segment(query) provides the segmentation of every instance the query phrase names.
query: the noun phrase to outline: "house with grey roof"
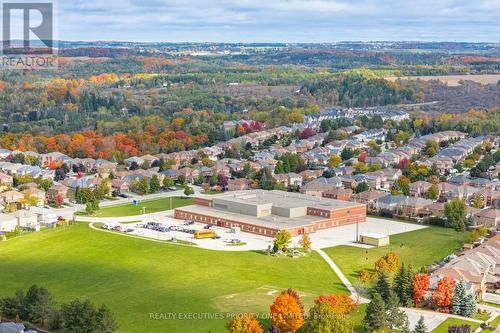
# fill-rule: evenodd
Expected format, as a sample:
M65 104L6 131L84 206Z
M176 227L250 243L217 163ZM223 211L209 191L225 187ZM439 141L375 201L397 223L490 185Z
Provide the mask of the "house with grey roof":
M389 211L394 213L401 209L407 198L406 196L402 195L393 195L389 194L389 195L381 197L375 200L375 208L381 211Z

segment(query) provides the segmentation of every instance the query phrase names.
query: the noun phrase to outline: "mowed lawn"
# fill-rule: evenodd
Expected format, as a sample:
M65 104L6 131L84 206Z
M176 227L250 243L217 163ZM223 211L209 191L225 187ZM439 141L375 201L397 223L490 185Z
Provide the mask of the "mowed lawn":
M227 319L206 319L210 314L224 312L267 312L271 303L280 291L289 288L294 288L302 294L306 304L311 304L317 295L332 293L347 293L346 289L320 256L314 253L310 256L298 258L275 258L255 252L222 252L169 244L157 243L89 229L88 224L77 224L73 226L24 235L0 244L1 267L0 272L0 296L14 295L16 288L26 289L34 283L48 288L54 295L58 304L76 298L88 298L98 304L107 304L115 315L120 326L119 332L223 332ZM205 319L150 320L150 313L172 313L177 316L192 313Z
M456 250L460 249L464 242L468 240L469 232L457 232L452 229L437 227L431 227L423 229L414 231L390 236L390 245L385 247L366 249L350 246L338 246L325 249L325 251L336 263L351 282L356 284L359 272L364 268L373 269L375 261L390 251L397 253L405 264L411 263L416 271L425 266L442 259Z
M470 325L472 329L472 333L473 332L481 325L479 323L475 322L468 321L464 319L454 318L448 318L433 330L432 333L448 333L448 327L451 326L466 325Z
M134 205L131 203L123 205L110 206L99 209L93 216L98 217L111 217L134 216L143 214L143 206L145 209L146 214L159 212L194 204L194 198L172 197L167 197L163 198L145 201L140 201L138 205ZM85 215L84 211L81 215Z

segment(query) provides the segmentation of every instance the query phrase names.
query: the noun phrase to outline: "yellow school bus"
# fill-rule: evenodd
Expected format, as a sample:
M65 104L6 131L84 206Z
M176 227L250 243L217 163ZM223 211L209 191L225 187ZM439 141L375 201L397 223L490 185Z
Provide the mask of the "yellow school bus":
M216 236L216 234L214 230L199 230L201 231L196 231L194 234L195 239L213 238L217 237Z

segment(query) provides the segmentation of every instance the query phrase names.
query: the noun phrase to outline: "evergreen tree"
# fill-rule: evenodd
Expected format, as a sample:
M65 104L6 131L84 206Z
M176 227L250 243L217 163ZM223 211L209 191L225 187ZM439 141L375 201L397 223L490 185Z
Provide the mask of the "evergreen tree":
M283 164L281 161L278 161L275 167L274 173L276 174L280 174L284 173L284 169Z
M161 185L159 179L157 175L153 175L151 178L149 186L149 189L151 193L155 193L159 191L161 187Z
M415 327L414 332L415 333L428 333L427 328L425 325L424 321L424 317L422 316L421 316Z
M411 332L409 325L409 321L407 317L404 324L404 325L401 330L401 333L412 333L412 330Z
M463 303L465 299L466 295L465 287L463 282L461 279L456 285L450 308L452 314L461 315L462 315L463 309Z
M403 263L400 267L394 279L394 290L398 297L402 306L411 306L413 297L413 282L411 268L410 266L406 267Z
M406 272L406 268L404 263L402 263L398 271L394 277L394 291L398 297L401 304L406 306L407 302L408 295L406 294L407 290L407 286L406 286L408 282L407 280L408 276Z
M365 326L369 331L385 329L388 327L387 314L385 305L381 295L375 291L372 295L371 302L367 305L366 314L364 320Z
M403 327L407 318L407 317L404 311L400 310L399 296L391 290L389 293L389 297L386 299L386 303L387 317L388 327L392 330Z
M475 314L477 310L477 306L476 301L474 296L475 295L469 294L465 296L465 298L463 304L462 312L462 316L469 317L473 317Z
M386 272L382 270L379 274L378 278L374 287L372 290L373 294L377 293L382 296L383 299L386 300L389 298L391 289L388 276Z
M166 170L166 164L164 159L162 158L160 158L158 162L159 172L161 172L165 170Z
M265 173L263 172L261 177L260 180L260 187L263 189L267 189L267 188L269 185L269 183Z

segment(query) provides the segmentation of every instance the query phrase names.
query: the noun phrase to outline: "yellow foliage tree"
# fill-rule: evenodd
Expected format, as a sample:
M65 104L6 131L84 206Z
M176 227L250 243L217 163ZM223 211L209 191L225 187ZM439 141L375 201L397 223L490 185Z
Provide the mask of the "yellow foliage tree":
M257 319L253 315L249 314L241 314L236 316L228 323L227 328L227 333L263 333L263 329Z
M342 161L341 157L337 155L333 155L329 157L328 162L328 167L331 168L336 168Z
M385 255L377 260L375 263L375 267L376 271L381 272L379 271L392 272L396 272L400 265L400 259L398 255L393 252L390 252Z

